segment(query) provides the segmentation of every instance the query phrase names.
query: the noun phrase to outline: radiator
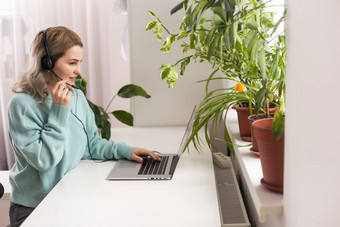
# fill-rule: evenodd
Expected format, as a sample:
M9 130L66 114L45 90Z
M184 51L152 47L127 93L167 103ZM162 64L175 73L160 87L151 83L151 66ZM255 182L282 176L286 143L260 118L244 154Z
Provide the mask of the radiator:
M230 159L228 157L229 167L225 169L220 168L214 164L215 177L216 181L216 187L217 191L220 214L221 223L221 227L249 227L250 225L247 213L244 204L237 181L235 173Z

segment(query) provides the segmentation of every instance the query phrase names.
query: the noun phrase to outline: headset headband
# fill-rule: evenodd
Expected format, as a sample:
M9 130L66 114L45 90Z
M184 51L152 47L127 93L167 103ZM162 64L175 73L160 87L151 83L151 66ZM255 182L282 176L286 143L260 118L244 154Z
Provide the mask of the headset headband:
M49 51L47 44L47 40L46 36L47 32L51 27L47 28L47 29L43 31L43 41L45 48L46 55L51 59Z
M47 33L50 28L51 30L51 27L50 27L43 31L43 38L42 36L44 46L45 48L46 55L41 58L41 63L42 67L48 70L52 70L54 66L53 60L52 59L50 55L47 43Z

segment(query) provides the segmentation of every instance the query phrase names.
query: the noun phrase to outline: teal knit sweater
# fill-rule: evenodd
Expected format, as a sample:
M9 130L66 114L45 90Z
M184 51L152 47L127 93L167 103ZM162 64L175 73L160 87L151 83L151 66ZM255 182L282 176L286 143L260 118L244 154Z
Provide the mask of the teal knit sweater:
M29 207L36 207L53 188L64 175L75 167L81 159L90 159L92 154L93 159L119 159L123 158L130 159L131 152L136 148L128 146L124 143L117 143L100 138L97 128L95 124L94 115L88 104L84 94L78 90L74 90L71 99L71 103L69 107L52 103L52 95L50 93L45 102L39 102L29 95L25 94L17 94L11 100L8 106L9 134L11 144L15 153L16 162L10 172L10 182L12 187L11 202ZM91 155L87 147L87 132ZM85 128L86 134L83 128L83 124Z

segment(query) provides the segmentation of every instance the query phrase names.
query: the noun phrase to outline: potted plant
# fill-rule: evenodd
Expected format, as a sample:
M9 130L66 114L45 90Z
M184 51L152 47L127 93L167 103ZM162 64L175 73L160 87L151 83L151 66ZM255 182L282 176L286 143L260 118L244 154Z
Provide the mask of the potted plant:
M278 37L275 32L279 25L285 18L285 13L278 22L273 22L273 12L265 11L266 7L265 3L259 3L254 0L236 0L232 1L206 0L191 1L185 0L171 10L172 15L183 8L185 14L177 34L171 33L155 13L149 12L155 19L147 25L146 30L152 30L161 41L164 30L168 35L163 44L161 51L166 52L170 51L172 44L177 41L181 43L182 51L185 56L173 64L162 64L161 78L167 82L170 87L174 87L178 77L177 69L182 76L187 66L192 62L208 61L212 67L212 73L202 82L206 82L206 96L198 107L192 132L187 143L192 142L198 150L200 146L199 130L204 128L206 141L210 147L211 143L208 133L208 125L211 120L215 125L226 117L228 110L236 104L246 106L250 114L256 113L265 108L268 100L274 105L280 105L279 100L284 82L284 73L280 67L280 53L275 52L275 46L270 41ZM225 80L234 81L238 87L231 87L214 90L209 90L209 83L215 80ZM233 154L233 147L228 133L225 128L225 139L229 149ZM274 94L270 99L263 98L269 94Z
M283 120L281 116L285 113L284 91L284 87L286 55L286 45L284 36L280 36L276 44L274 51L276 56L278 57L275 64L277 64L277 68L281 73L279 80L279 89L277 89L278 94L277 95L280 108L279 112L276 116L275 120L280 127L274 128L274 133L276 138L279 138L283 133L283 122L278 122ZM259 100L260 103L269 103L269 100L276 95L271 93L272 89L268 89L267 77L262 79L263 87L262 91L263 94ZM251 125L251 130L253 131L252 123L257 120L265 118L274 117L273 111L268 111L268 107L265 107L266 112L261 114L254 114L249 116L248 119ZM256 137L253 134L252 139L252 147L249 149L256 154L259 155L257 145ZM274 56L271 56L270 59L274 59Z
M274 117L269 115L268 108L271 96L270 89L268 89L268 78L262 78L263 87L262 89L264 94L261 98L262 102L267 103L266 113L262 115L263 119L256 120L252 124L254 134L253 138L258 146L263 174L263 178L261 180L261 184L265 186L269 190L282 193L283 191L284 165L284 122L285 104L284 100L285 94L284 83L280 90L282 99L280 101L280 109L276 111ZM280 53L280 62L279 67L281 67L282 72L285 72L286 52L284 37L280 37L277 43L276 49L276 53Z
M105 108L95 104L88 99L87 98L88 103L94 114L96 124L101 133L102 138L109 140L111 136L111 124L109 121L109 117L111 113L116 119L125 124L129 126L133 126L133 115L130 113L123 110L116 110L108 113L108 108L116 97L118 96L122 98L131 98L136 96L140 96L146 98L152 97L141 87L137 85L133 84L128 84L119 89L118 93L114 95L108 104ZM87 85L87 81L79 75L78 75L75 83L80 90L86 95L87 91L86 89Z
M283 191L284 165L284 135L275 135L273 132L273 128L283 128L283 125L277 125L284 123L283 114L282 116L278 110L275 114L274 118L268 118L260 119L252 123L254 130L254 135L256 138L260 155L263 177L261 180L261 184L265 186L269 190L282 193ZM274 120L275 117L277 119L275 124Z

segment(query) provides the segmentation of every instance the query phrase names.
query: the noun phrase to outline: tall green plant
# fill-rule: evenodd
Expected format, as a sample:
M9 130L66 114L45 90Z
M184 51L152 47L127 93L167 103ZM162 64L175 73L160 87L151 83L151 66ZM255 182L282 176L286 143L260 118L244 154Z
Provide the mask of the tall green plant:
M152 97L141 87L133 84L129 84L122 87L118 92L118 93L114 95L108 104L105 108L95 104L87 98L88 103L94 114L97 127L101 130L101 134L102 138L109 140L111 136L111 124L109 120L111 114L119 121L129 126L133 126L133 121L134 119L132 114L123 110L116 110L108 113L108 109L112 103L114 99L118 96L122 98L131 98L136 96L140 96L146 98ZM79 75L78 75L75 83L78 87L86 96L87 92L87 81Z
M208 135L208 123L211 119L215 123L225 118L228 110L233 104L246 105L251 109L254 105L257 114L261 109L265 110L269 103L280 105L284 93L285 63L285 39L283 34L276 35L277 28L285 19L285 14L275 23L273 19L275 12L270 12L264 3L259 3L254 0L201 0L193 1L185 0L172 9L171 14L175 13L179 10L185 10L185 15L181 23L177 34L170 32L155 13L149 11L150 15L155 19L147 25L146 30L152 30L161 41L165 31L167 36L160 51L169 52L173 43L177 41L181 43L182 52L184 56L175 63L162 65L161 78L165 80L170 87L174 87L178 78L177 69L182 76L187 66L191 63L206 61L212 66L212 72L206 79L200 82L206 82L206 96L198 108L192 133L189 139L197 147L201 144L197 132L204 126L207 143L211 145ZM232 87L209 91L209 83L214 80L226 80L242 83L245 87L244 91L238 92ZM231 145L229 135L226 134L226 142Z

